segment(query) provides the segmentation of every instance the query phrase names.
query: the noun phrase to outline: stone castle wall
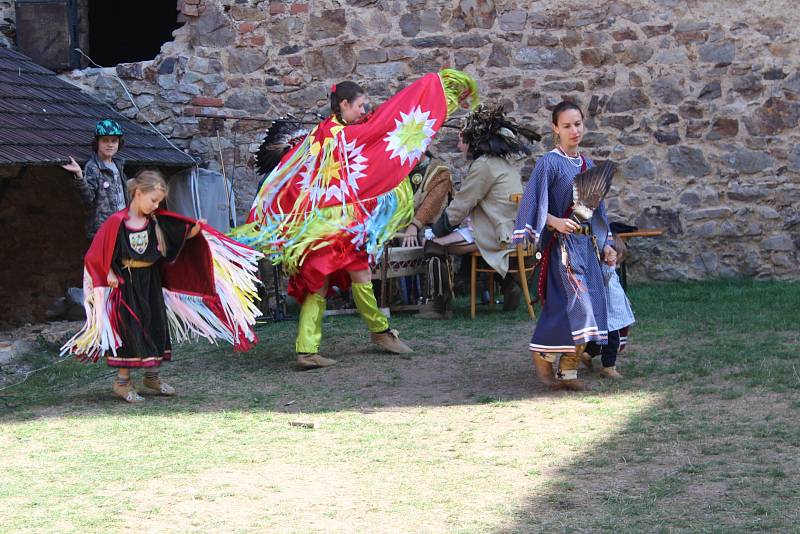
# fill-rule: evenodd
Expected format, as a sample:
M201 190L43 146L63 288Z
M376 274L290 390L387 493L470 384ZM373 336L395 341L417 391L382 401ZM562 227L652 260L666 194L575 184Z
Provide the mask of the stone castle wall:
M235 168L237 196L242 214L252 199L256 181L252 156L266 123L253 119L324 111L329 84L348 78L363 84L376 103L424 73L450 66L465 70L478 80L484 98L504 102L513 116L544 132L549 131L549 109L563 97L577 101L588 115L584 152L597 159L611 158L622 165L608 202L612 218L646 227L667 227L665 237L633 241L632 267L637 276L660 279L742 276L798 278L800 254L800 88L800 15L793 2L744 0L734 4L721 0L589 1L570 6L553 0L532 2L493 0L349 0L345 1L181 0L181 27L153 61L66 73L66 78L95 92L126 115L149 120L176 143L218 169L218 130L227 172ZM453 163L458 174L465 172L463 159L455 153L454 130L448 130L432 148ZM114 75L119 75L128 86L139 111L129 101ZM552 147L550 137L536 148L537 155ZM531 167L530 159L518 162L526 177Z

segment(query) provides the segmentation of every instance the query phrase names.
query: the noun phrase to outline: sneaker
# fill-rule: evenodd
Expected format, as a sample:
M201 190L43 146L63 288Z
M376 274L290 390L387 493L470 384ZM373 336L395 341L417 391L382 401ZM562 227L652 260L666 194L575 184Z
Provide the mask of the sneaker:
M316 354L298 354L296 366L298 370L302 371L332 366L337 363L336 360L323 357L321 355L314 353Z
M113 392L124 400L129 403L142 403L145 399L138 394L134 387L132 381L125 384L121 384L115 380L113 384Z
M371 341L381 348L389 352L397 354L411 353L414 351L409 347L399 338L399 334L397 330L391 329L386 332L376 333L371 333Z
M174 387L164 382L158 377L154 379L145 377L143 381L143 386L149 390L161 395L167 396L171 396L175 395L176 391Z

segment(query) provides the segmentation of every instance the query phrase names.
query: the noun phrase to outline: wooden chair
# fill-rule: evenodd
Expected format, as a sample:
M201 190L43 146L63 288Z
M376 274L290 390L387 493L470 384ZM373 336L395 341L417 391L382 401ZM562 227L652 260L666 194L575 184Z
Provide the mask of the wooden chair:
M519 274L520 284L530 318L534 321L535 315L528 286L528 277L535 269L535 260L529 268L525 266L525 258L535 258L536 251L533 244L529 243L525 245L518 244L509 256L509 268L508 275ZM489 273L490 310L494 308L494 291L495 285L493 276L495 272L492 268L478 267L478 261L481 257L479 251L471 252L470 301L470 313L473 320L476 316L477 273ZM523 194L513 194L508 198L518 206Z

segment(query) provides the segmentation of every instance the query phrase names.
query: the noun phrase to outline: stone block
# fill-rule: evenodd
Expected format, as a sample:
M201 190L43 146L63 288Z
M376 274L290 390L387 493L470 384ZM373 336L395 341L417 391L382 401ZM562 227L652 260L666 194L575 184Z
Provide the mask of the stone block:
M240 48L230 48L228 51L228 58L227 63L229 72L237 74L247 74L261 69L267 62L267 55L262 52L258 51Z
M196 46L201 46L219 48L224 48L234 43L235 33L231 19L227 15L223 14L215 4L209 4L209 6L199 18L193 26L193 30L191 34L192 43Z
M346 9L326 9L311 14L308 26L308 36L312 39L320 39L331 38L340 36L345 32L347 24L346 13ZM293 4L291 9L293 13L295 8L299 4ZM307 4L300 4L306 6L307 12Z
M729 217L733 214L733 210L729 207L725 206L715 207L703 208L690 211L684 215L684 219L688 221L693 221L707 219L724 219Z
M699 56L701 61L707 63L712 63L719 66L729 65L735 59L735 44L730 41L722 41L701 45L698 49Z
M661 78L653 81L651 88L656 100L663 103L675 105L683 101L685 97L685 93L679 81L673 78Z
M607 64L612 58L611 54L604 50L599 48L588 48L580 51L580 59L583 64L589 66L598 67Z
M386 50L378 48L377 49L373 48L374 49L363 49L358 52L358 64L369 63L382 63L388 61L388 55Z
M797 127L800 120L800 102L792 101L778 97L770 97L763 105L759 107L745 119L745 125L751 135L776 135L788 129L792 129Z
M704 176L710 173L711 169L702 151L698 149L685 146L673 146L668 149L667 156L667 163L677 176L684 177L699 177Z
M390 62L375 64L359 64L356 69L356 73L362 76L373 78L391 80L397 79L403 77L408 74L408 65L404 62L399 61L395 62Z
M411 45L418 48L445 48L451 46L451 41L449 37L442 35L433 36L411 39Z
M674 145L678 144L681 140L680 134L676 128L668 130L657 130L654 135L657 141L662 144L669 145Z
M455 37L452 42L452 47L456 49L463 48L481 48L490 42L489 38L485 36L476 34L463 34Z
M779 251L790 252L795 250L795 245L790 235L786 234L780 234L764 239L761 244L762 249L766 251Z
M610 113L620 113L643 108L649 107L650 101L646 94L640 89L633 88L633 89L626 88L615 91L611 96L606 107L606 111Z
M399 22L401 33L405 37L414 37L420 32L421 22L419 15L413 11L412 13L406 13L400 17Z
M702 100L713 100L722 97L721 86L720 81L713 81L715 82L710 82L703 87L697 97Z
M707 139L712 140L718 140L724 138L736 137L738 135L739 127L739 123L737 119L724 117L720 117L715 119L711 126L711 132L707 135Z
M654 179L656 175L655 167L651 160L644 156L637 155L630 158L620 165L619 172L620 176L629 181L639 181L646 182Z
M655 51L650 47L644 44L636 43L625 48L618 58L620 62L626 65L631 65L644 64L653 57Z
M734 77L731 86L732 91L736 92L746 97L755 97L763 92L764 86L760 76L754 73L752 73L747 75Z
M633 28L625 28L623 29L612 32L612 37L615 41L638 40L638 35Z
M739 172L746 174L752 174L760 172L774 165L774 160L766 153L751 150L738 146L732 145L726 148L729 150L721 157L721 161L729 167Z
M262 114L269 110L271 106L269 99L260 91L252 89L238 89L230 92L230 94L223 103L226 108L244 110L257 115Z
M510 57L507 49L503 46L497 43L492 45L489 57L486 64L491 67L508 67L510 64Z
M634 120L632 116L628 115L607 115L600 118L601 126L609 126L615 128L619 130L623 130L628 127L634 125Z
M504 31L521 31L525 29L528 14L525 10L517 9L507 11L500 15L499 19L500 29Z
M640 26L645 33L648 38L657 37L655 36L665 35L671 32L673 28L673 24L664 24L660 25L646 25Z
M565 50L541 47L523 47L517 51L514 57L523 69L543 70L569 70L575 65L575 58Z

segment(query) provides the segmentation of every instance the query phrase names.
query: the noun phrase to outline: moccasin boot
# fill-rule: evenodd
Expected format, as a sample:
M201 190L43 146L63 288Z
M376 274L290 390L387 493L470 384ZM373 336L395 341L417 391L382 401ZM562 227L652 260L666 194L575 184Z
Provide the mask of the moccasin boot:
M298 370L302 371L320 368L329 367L336 364L336 360L326 358L316 353L314 354L298 354L297 362L296 366Z
M610 367L605 367L600 371L600 375L605 378L618 379L624 378L616 369L616 366L612 366Z
M552 362L545 359L541 352L532 352L532 357L536 374L542 384L548 387L553 387L557 385Z
M132 381L125 384L121 384L115 380L113 384L113 390L115 394L127 402L132 404L144 402L144 398L140 396L134 387Z
M164 382L158 377L153 378L145 376L143 380L143 386L151 392L165 396L174 396L176 392L174 387Z
M409 347L399 338L399 334L397 330L391 329L386 332L375 333L371 333L371 341L382 349L392 353L399 354L411 353L414 351Z

